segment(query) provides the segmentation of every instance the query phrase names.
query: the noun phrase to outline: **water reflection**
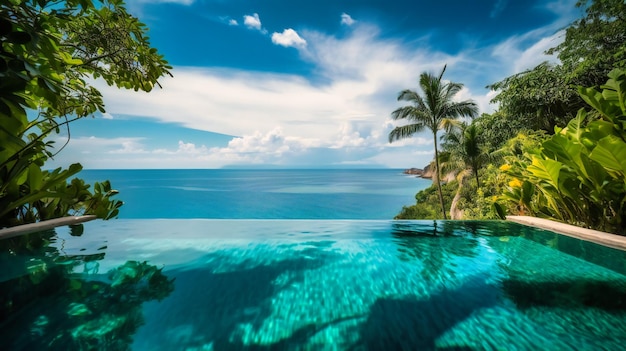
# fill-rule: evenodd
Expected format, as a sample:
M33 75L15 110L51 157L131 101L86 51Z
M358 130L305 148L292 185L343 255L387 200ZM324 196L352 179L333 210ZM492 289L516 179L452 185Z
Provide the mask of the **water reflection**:
M454 279L458 270L456 263L457 258L472 258L478 255L479 240L473 235L471 230L459 230L465 227L453 222L423 222L393 222L391 234L398 248L399 258L404 261L418 260L422 265L421 275L423 279L430 283L446 281Z
M104 258L106 252L92 252L81 255L65 255L59 247L50 244L55 241L55 231L49 231L11 240L0 241L0 261L6 269L0 283L0 338L3 342L3 347L14 350L129 350L134 334L143 323L142 304L147 301L164 299L174 290L174 283L156 267L145 262L129 261L105 274L98 274L96 262ZM82 229L74 227L69 234L74 236L82 234ZM75 273L82 265L84 273Z
M451 289L446 288L439 291L426 298L420 299L411 296L405 297L380 297L372 305L365 321L359 327L359 338L356 343L350 346L348 350L470 350L474 348L457 345L453 347L438 347L436 343L438 339L481 309L492 307L498 305L500 297L498 289L486 283L484 277L478 275L470 278L461 286Z
M282 244L274 247L275 253L271 256L259 246L253 245L254 249L247 252L243 260L241 248L222 250L208 254L184 268L167 272L175 277L177 288L170 297L158 304L148 304L146 310L148 322L139 332L138 342L133 345L136 349L157 350L200 349L209 345L212 350L292 350L294 345L305 345L309 338L325 327L319 323L302 324L302 320L292 320L300 311L288 312L283 323L266 330L268 319L277 320L275 315L279 296L305 284L305 272L319 269L337 260L340 254L328 249L333 245L331 241L292 244ZM281 308L294 308L309 301L291 301L291 305L285 305ZM304 249L294 250L305 245Z

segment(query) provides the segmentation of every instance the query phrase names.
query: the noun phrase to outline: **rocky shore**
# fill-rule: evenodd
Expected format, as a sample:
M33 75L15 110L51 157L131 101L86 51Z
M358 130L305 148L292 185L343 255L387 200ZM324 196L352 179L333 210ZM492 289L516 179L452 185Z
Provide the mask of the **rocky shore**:
M415 175L422 178L428 179L432 179L433 174L432 170L430 166L426 166L424 169L416 168L405 169L403 172L404 174Z

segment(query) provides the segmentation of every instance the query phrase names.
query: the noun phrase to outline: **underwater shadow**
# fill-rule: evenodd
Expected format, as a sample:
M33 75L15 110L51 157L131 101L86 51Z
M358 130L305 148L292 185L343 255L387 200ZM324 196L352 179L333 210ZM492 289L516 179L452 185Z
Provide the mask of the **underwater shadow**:
M414 223L393 223L391 233L393 241L397 246L399 259L406 262L417 261L422 264L421 277L430 283L453 280L455 279L457 269L452 262L458 258L471 258L478 255L479 243L476 237L465 223L443 222L434 221L426 222L420 222Z
M139 349L164 350L191 348L198 348L211 344L213 350L232 350L280 349L284 345L292 345L306 342L310 336L315 334L319 327L315 325L308 325L297 330L289 338L284 338L273 344L264 345L244 344L242 340L245 332L254 332L260 329L264 322L273 312L273 299L277 294L304 280L304 271L318 269L339 256L335 252L323 250L329 245L297 251L297 256L269 263L260 264L251 259L234 264L223 265L233 253L225 252L210 254L203 258L206 262L214 262L192 270L169 271L168 273L175 277L176 289L170 297L158 303L146 304L147 325L139 331L140 335L133 347Z
M421 300L410 298L379 298L371 307L366 320L359 327L359 340L348 348L351 350L472 350L466 346L437 347L436 343L437 339L463 321L476 311L496 305L500 297L498 288L485 283L484 278L476 277L471 279L456 289L444 289L425 299Z
M510 298L520 310L536 307L567 308L596 308L612 313L626 313L626 286L624 282L593 280L572 280L550 281L526 281L518 279L507 279L502 282L502 289L506 296Z
M46 275L34 279L31 274L6 283L12 284L11 289L4 285L2 290L3 300L10 300L21 305L1 321L0 338L3 342L3 347L13 350L129 350L132 343L134 334L144 322L142 311L142 304L151 300L161 300L170 294L174 288L173 280L164 275L161 270L145 262L127 261L126 263L112 270L108 273L85 277L71 273L71 265L54 267L48 272L38 272L37 275ZM29 301L22 299L16 300L13 291L30 290Z

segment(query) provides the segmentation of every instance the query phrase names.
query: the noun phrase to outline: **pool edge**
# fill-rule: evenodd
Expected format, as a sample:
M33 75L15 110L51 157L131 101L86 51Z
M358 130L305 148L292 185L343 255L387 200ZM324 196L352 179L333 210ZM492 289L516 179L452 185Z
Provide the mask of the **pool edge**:
M558 222L551 220L528 216L508 216L505 218L509 221L537 228L553 231L565 235L620 250L626 251L626 237L590 229L578 227L573 225Z
M0 239L5 239L41 231L55 228L61 226L78 224L96 219L96 215L84 215L80 216L69 216L63 217L32 223L5 228L0 229Z

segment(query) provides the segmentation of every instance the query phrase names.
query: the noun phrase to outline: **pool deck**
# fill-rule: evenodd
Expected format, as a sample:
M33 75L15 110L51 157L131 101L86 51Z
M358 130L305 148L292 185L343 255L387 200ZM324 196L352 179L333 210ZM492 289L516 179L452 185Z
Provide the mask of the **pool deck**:
M590 229L583 228L546 219L527 216L507 216L506 219L513 222L533 227L552 231L579 239L588 241L621 250L626 251L626 237L621 235L611 234Z
M85 215L83 216L72 216L64 217L48 220L12 227L0 229L0 239L4 239L41 231L52 229L56 227L68 225L73 225L97 219L95 215Z

